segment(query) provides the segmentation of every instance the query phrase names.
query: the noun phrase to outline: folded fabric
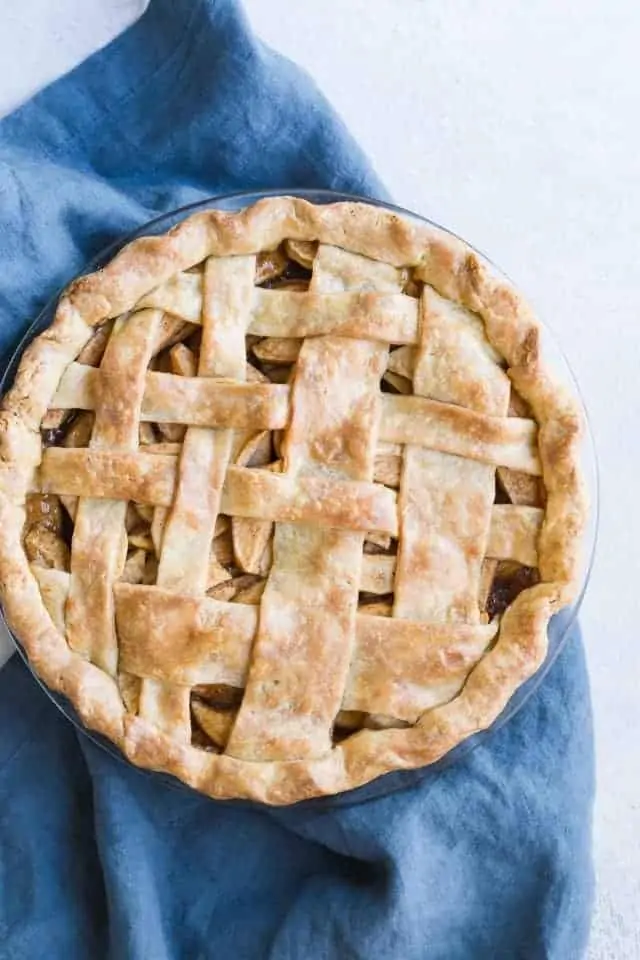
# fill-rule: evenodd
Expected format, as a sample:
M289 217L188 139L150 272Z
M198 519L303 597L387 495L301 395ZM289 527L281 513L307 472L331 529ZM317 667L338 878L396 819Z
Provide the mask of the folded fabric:
M0 958L217 958L447 960L581 957L586 943L591 893L590 830L593 772L589 693L580 638L577 630L543 682L516 716L455 763L414 776L403 791L375 789L338 802L329 800L282 810L214 801L130 767L70 725L15 656L0 675ZM235 0L154 0L141 20L116 41L0 123L0 350L4 360L46 300L104 246L156 214L214 194L246 189L320 187L379 197L386 195L363 155L306 75L255 40Z

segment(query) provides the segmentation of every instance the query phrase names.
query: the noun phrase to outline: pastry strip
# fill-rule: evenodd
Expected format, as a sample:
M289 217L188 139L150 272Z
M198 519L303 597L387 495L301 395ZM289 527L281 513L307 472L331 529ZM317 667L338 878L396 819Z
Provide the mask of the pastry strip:
M479 622L478 595L481 562L485 555L494 493L494 470L491 466L408 445L405 450L399 500L400 538L395 583L394 616L430 622Z
M285 385L266 383L244 383L233 380L179 376L174 374L149 371L146 375L141 417L143 421L181 423L187 425L257 430L284 428L288 418L289 388ZM53 401L55 408L96 410L99 369L82 364L72 363L63 376Z
M230 756L261 760L318 756L331 750L331 729L342 699L354 641L360 567L365 533L335 529L344 522L326 528L315 525L276 523L273 544L273 562L262 598L260 620L244 698L226 748ZM387 346L333 336L305 340L298 358L292 392L292 416L283 451L284 471L281 480L308 479L338 488L346 481L372 480L379 418L379 383L387 362ZM312 295L333 283L356 284L340 274L340 266L349 262L349 254L320 249L313 266ZM325 266L325 257L331 257L331 266ZM309 676L308 665L313 663L313 674ZM366 529L380 529L378 522Z
M497 560L510 560L531 567L536 567L538 562L537 542L542 524L544 511L540 508L494 504L491 513L491 521L486 557ZM360 586L362 592L384 595L393 592L397 557L377 554L372 555L364 554L363 559Z
M538 476L541 470L537 449L537 427L531 420L483 415L459 406L447 404L417 396L406 396L383 394L381 398L382 414L380 429L381 440L397 444L412 444L500 466L505 466ZM62 462L66 456L73 465L70 469L75 471L86 450L68 450L58 447L46 449L43 455L43 476L50 475L52 479L58 472L65 469ZM51 460L58 461L54 467Z
M378 713L413 724L425 710L450 699L459 691L471 669L481 658L497 631L497 625L427 624L398 619L360 614L357 618L357 638L354 656L342 704L343 709Z
M119 584L115 588L117 621L121 647L121 666L130 673L145 677L152 677L163 684L193 687L199 684L225 684L242 689L246 682L254 639L258 626L259 606L221 602L209 597L179 596L154 587ZM478 661L497 632L497 625L431 624L357 613L355 620L355 643L352 662L341 701L342 708L384 713L397 719L414 720L443 690L459 686L473 665ZM305 682L314 683L308 674Z
M360 562L365 532L349 532L315 525L279 523L274 530L273 563L262 599L260 622L246 692L226 750L233 756L257 759L312 756L330 750L332 725L343 694L353 641ZM377 423L379 381L384 368L386 350L376 345L333 337L306 342L301 351L293 391L293 418L286 442L284 482L311 480L336 487L333 477L357 479L372 475ZM316 394L318 369L324 370L323 396L320 405ZM304 667L310 663L315 665L311 678Z
M165 527L159 561L158 585L180 592L205 593L207 586L207 566L216 518L219 512L223 486L231 451L233 430L214 430L192 427L186 433L179 462L175 499ZM255 257L208 259L205 269L205 288L202 344L198 371L199 377L224 377L242 380L245 375L245 349L244 340L255 271Z
M442 452L442 442L436 450L411 445L412 437L429 428L428 410L439 402L423 399L432 389L441 390L436 375L439 365L450 366L454 360L446 348L438 360L438 343L458 339L459 318L443 312L426 286L421 296L422 340L415 357L413 384L416 397L386 397L385 400L411 401L414 409L423 409L424 423L414 420L406 438L399 496L400 535L395 582L393 617L449 623L479 623L480 615L478 600L482 561L486 553L495 488L495 470L491 465L453 455L456 451ZM504 441L508 432L505 427L509 393L504 391L501 410L499 397L491 410L503 415L499 418L490 418L460 407L447 406L451 428L466 424L464 435L472 448L483 447L485 454L492 443ZM469 349L458 358L465 372L469 366L469 380L473 381L478 352ZM467 398L473 405L486 406L487 398L480 392ZM444 702L456 693L442 690ZM383 432L383 440L398 440ZM446 420L439 423L446 434Z
M257 468L230 467L226 475L220 508L221 513L273 521L308 522L348 529L381 531L393 535L397 534L396 494L382 485L360 481L335 480L328 476L305 476L281 475ZM49 448L43 455L40 479L43 492L71 495L87 494L93 497L110 497L158 506L172 506L178 459L173 455L145 453L117 454L80 449Z
M403 344L416 342L418 329L417 300L402 294L380 294L367 291L347 293L293 292L274 290L257 290L249 332L260 336L271 337L315 337L321 335L345 336L384 343L397 343Z
M536 507L505 504L494 504L492 509L490 533L487 548L487 556L492 559L511 560L532 567L538 567L538 541L544 517L544 510Z
M537 427L534 421L526 419L488 416L460 406L443 403L420 396L410 396L383 394L382 399L382 413L380 429L380 439L388 442L420 446L497 466L506 466L529 474L541 475L541 466L537 448Z
M447 403L460 405L482 413L500 416L508 404L511 387L509 379L497 362L498 358L486 339L482 322L479 317L440 296L433 288L425 285L422 296L422 329L423 345L415 354L413 369L414 388L416 381L423 386L422 395Z
M207 590L208 565L216 518L219 512L223 485L232 447L233 431L190 427L186 433L180 458L174 500L164 528L157 577L158 586L178 593L203 594ZM255 274L255 256L245 257L210 259L205 263L202 318L203 330L198 369L198 377L222 377L243 380L245 373L245 338ZM175 690L153 682L143 682L141 691L139 713L179 739L189 741L191 732L188 689Z
M379 341L386 343L416 343L418 338L418 305L416 299L400 293L375 292L370 288L362 284L348 292L320 292L317 288L308 292L255 289L248 332L263 337L298 338L332 334ZM140 300L140 306L160 308L192 323L200 323L202 296L202 278L197 274L182 274L173 278L165 285L157 288ZM383 268L388 265L367 261Z
M114 619L113 586L121 572L126 556L125 519L127 504L125 499L93 499L90 488L80 487L77 492L80 497L76 510L71 553L71 577L66 612L67 637L70 646L113 676L117 673L118 645ZM104 353L96 386L96 415L89 448L99 455L136 451L138 444L138 429L145 374L159 327L160 315L158 311L144 310L116 322Z

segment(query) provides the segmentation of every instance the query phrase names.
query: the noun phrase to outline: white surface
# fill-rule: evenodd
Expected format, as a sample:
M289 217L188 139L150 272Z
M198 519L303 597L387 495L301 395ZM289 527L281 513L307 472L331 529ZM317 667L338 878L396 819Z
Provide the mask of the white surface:
M589 960L636 960L640 955L640 820L637 732L640 728L640 588L638 584L640 435L636 420L640 396L640 321L637 314L640 279L640 139L638 116L640 6L623 0L585 0L579 5L543 0L527 5L503 0L459 0L453 5L420 0L324 0L324 4L294 4L287 0L247 0L246 6L258 32L273 46L296 59L311 72L370 156L398 202L427 215L458 232L487 253L519 284L554 330L572 364L588 403L601 462L602 516L598 558L582 616L593 688L598 760L598 788L595 828L598 891ZM145 4L139 0L21 0L0 10L0 112L6 111L122 29Z

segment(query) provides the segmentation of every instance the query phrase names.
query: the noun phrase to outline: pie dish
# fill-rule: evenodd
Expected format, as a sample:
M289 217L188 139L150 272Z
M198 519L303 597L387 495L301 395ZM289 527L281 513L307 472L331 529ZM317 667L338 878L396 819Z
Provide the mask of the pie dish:
M68 697L86 726L110 739L137 766L169 773L207 795L282 804L352 789L390 771L425 767L492 722L546 657L549 618L574 598L587 510L580 460L581 419L577 402L549 373L540 347L538 323L516 291L461 240L368 203L313 204L294 197L270 197L236 213L209 209L186 218L164 235L134 239L104 269L74 281L59 299L53 324L28 346L0 412L0 594L7 619L44 684Z

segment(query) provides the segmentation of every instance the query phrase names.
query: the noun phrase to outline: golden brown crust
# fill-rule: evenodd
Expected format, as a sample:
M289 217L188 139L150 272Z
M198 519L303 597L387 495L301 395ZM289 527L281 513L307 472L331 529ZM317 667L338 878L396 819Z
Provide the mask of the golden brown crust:
M152 371L146 374L141 413L141 420L211 427L227 426L236 429L279 429L287 424L289 389L286 385L248 383L219 379L199 378L194 375L177 377L165 373ZM94 410L97 404L96 387L99 380L99 371L95 368L73 362L65 372L53 401L57 407L67 410Z
M536 671L547 651L547 627L551 615L570 600L578 579L580 539L587 514L579 457L580 418L574 400L563 395L545 369L539 351L538 325L515 291L491 271L466 244L386 210L362 204L313 205L295 198L272 198L236 214L210 210L187 219L164 236L142 238L125 247L105 269L73 282L60 300L53 325L27 348L0 414L0 595L10 624L44 682L71 699L86 726L108 736L139 766L167 771L213 797L245 797L276 805L350 789L392 770L415 768L435 761L466 737L490 725L519 685ZM67 367L79 357L95 327L128 311L159 286L210 257L249 255L277 248L284 239L312 256L316 240L384 263L388 276L386 318L393 317L394 343L416 344L419 338L416 301L398 291L398 268L412 268L415 279L430 284L440 295L481 316L489 343L505 360L510 380L535 413L539 459L528 450L525 468L521 459L495 461L505 466L542 473L547 495L537 552L541 583L524 591L504 613L496 643L471 671L460 693L448 702L430 709L410 728L363 731L342 741L320 758L260 763L207 752L175 739L149 720L127 713L116 680L71 649L48 612L22 545L26 498L42 460L41 420L53 401ZM297 311L307 324L327 323L315 294L299 293L301 307L283 308L276 291L260 291L251 321L263 336L304 337L307 328L290 320ZM377 339L386 332L375 312L376 296L365 289L351 293L347 277L336 297L350 298L335 332ZM162 497L141 502L171 503L176 458L150 455L145 483L162 485ZM363 522L370 529L395 533L385 505L368 500ZM187 318L175 319L162 342L171 344ZM63 455L91 456L86 450L48 451L45 463ZM476 393L489 407L502 388L497 380L491 394ZM499 444L503 438L481 434L474 442ZM507 428L529 443L529 428ZM422 398L386 397L395 406ZM337 514L344 518L353 505L338 504ZM246 508L247 490L238 495ZM284 479L258 470L272 480Z
M276 524L273 545L273 562L262 599L260 618L245 694L226 748L227 755L248 760L310 759L331 749L332 728L341 703L355 642L355 620L358 598L358 572L366 533L304 524ZM288 475L325 481L330 476L333 492L338 490L338 481L372 482L378 429L380 379L386 369L387 345L335 336L306 339L300 350L292 393L292 416L282 449ZM348 289L362 282L361 264L348 252L322 246L318 252L310 288L312 295L330 293L336 281ZM372 279L374 289L380 288L379 280Z
M515 561L519 564L531 567L538 567L538 540L545 512L540 508L507 504L494 504L491 511L491 519L485 557L495 560ZM382 554L367 554L366 549L362 561L360 591L383 596L393 592L396 573L396 557Z
M221 502L221 512L238 516L294 522L311 522L348 529L373 530L394 534L398 531L394 493L379 484L330 481L322 476L298 478L265 470L231 467L226 472ZM44 452L39 473L40 486L44 492L64 495L129 500L158 507L169 506L174 502L179 462L175 455L148 453L123 453L86 449L65 449L53 446Z
M500 466L507 466L529 474L540 475L541 468L537 447L537 428L533 420L487 416L463 407L439 402L419 396L384 395L380 433L384 442L416 445Z

